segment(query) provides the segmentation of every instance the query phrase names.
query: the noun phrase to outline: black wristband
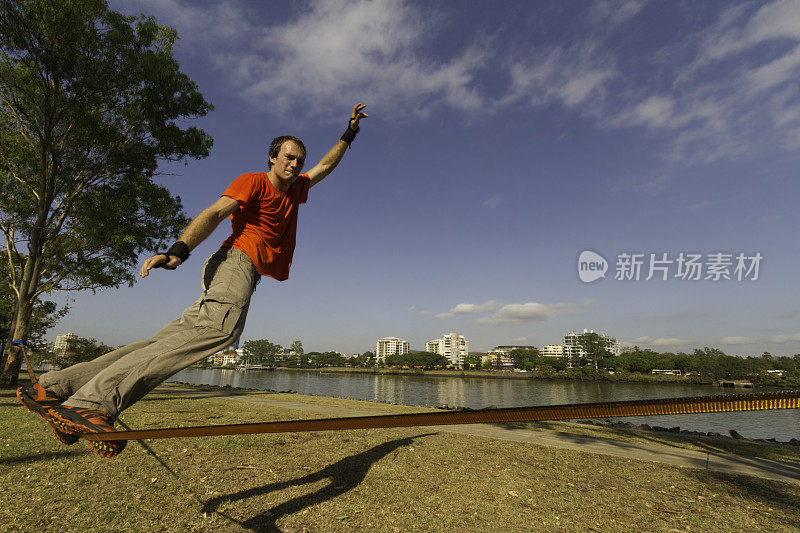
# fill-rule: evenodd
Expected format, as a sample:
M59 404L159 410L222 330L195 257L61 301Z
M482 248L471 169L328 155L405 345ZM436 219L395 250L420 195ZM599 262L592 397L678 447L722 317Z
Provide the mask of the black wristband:
M359 130L353 130L348 123L348 127L347 129L341 137L340 139L345 142L349 144L354 140Z
M173 270L177 267L169 267L168 264L170 255L174 255L180 259L182 263L186 261L190 255L190 251L188 246L182 241L177 241L165 252L160 253L166 256L166 262L158 266L169 270Z
M165 254L174 255L179 258L181 262L185 262L190 255L190 250L188 246L182 241L176 241Z

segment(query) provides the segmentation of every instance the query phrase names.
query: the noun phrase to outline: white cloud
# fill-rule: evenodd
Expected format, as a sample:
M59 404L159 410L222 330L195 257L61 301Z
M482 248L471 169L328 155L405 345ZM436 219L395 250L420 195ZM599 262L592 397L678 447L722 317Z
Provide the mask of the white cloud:
M489 198L488 198L483 202L482 207L486 208L493 209L497 208L500 204L501 200L499 196L493 196Z
M538 303L525 303L523 304L508 304L503 306L491 316L482 318L476 321L477 324L497 325L504 326L518 325L523 323L541 321L546 319L552 316L553 312L548 306Z
M507 304L503 306L490 316L481 318L474 323L479 324L501 326L511 326L531 322L542 321L559 314L576 314L582 312L585 308L593 304L592 300L585 299L578 302L564 302L548 305L534 302L530 302L521 304Z
M629 343L624 344L637 345L647 345L655 347L665 347L685 345L689 343L689 340L673 337L658 337L654 338L649 336L643 336L635 339Z
M702 10L690 11L682 28L694 28L676 41L665 41L660 48L646 54L626 54L641 36L636 32L623 33L620 28L632 26L647 6L645 1L594 2L589 9L575 14L575 27L556 40L506 39L497 28L487 27L459 48L437 47L448 52L430 52L445 35L447 6L395 0L315 0L291 5L288 16L266 26L259 25L254 4L233 1L193 3L186 0L139 0L134 5L159 17L160 22L175 26L190 53L205 54L249 103L275 114L318 118L360 100L380 109L383 116L425 116L430 109L445 106L471 118L476 112L503 113L526 107L536 108L558 104L575 114L594 119L597 129L641 128L666 144L665 159L711 161L730 156L746 156L762 150L800 150L800 93L795 85L800 73L800 1L780 0L761 5L743 3L721 9L715 20L702 24ZM486 80L509 80L505 85L489 84ZM484 205L493 208L497 201L489 198Z
M455 108L469 110L477 109L484 103L473 87L474 70L484 64L486 52L477 46L470 47L447 59L432 61L420 51L420 46L437 33L434 23L423 16L416 6L397 0L315 0L289 20L259 31L253 53L243 57L236 51L220 54L220 64L238 73L236 80L247 98L256 105L263 103L265 107L291 110L298 103L304 103L307 112L326 110L333 104L343 106L359 99L386 110L401 108L422 112L427 106L418 105L421 98L427 103L441 101Z
M800 333L790 335L776 335L769 338L768 341L772 343L781 344L785 344L794 341L800 341Z
M756 339L750 337L742 336L726 336L719 340L720 344L727 345L732 345L753 344L759 341Z
M569 108L575 108L602 94L606 82L614 77L617 73L612 55L598 53L596 44L591 41L570 47L554 47L541 52L526 60L512 63L509 69L511 80L509 92L499 101L503 105L509 105L521 102L537 106L557 102Z
M482 304L460 303L447 312L440 313L436 315L436 318L451 318L457 315L472 314L482 312L492 311L501 305L501 302L491 301L487 301Z
M796 0L778 0L764 5L753 14L749 13L751 5L743 4L730 7L721 14L719 20L709 31L704 44L705 55L712 59L724 58L765 41L784 38L792 39L800 39L800 6ZM743 24L743 19L747 19Z

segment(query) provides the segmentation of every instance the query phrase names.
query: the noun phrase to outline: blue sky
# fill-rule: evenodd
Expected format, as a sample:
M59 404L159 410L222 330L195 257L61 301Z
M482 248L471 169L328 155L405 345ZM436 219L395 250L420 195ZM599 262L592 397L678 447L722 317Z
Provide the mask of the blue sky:
M397 335L422 350L426 341L454 331L467 336L472 352L503 344L544 344L561 342L566 331L588 329L609 333L624 343L668 352L712 345L739 355L800 353L797 221L800 112L800 2L475 2L331 1L270 2L111 1L111 8L130 14L147 13L180 32L175 57L216 110L196 123L215 138L210 158L161 169L178 175L157 178L182 199L190 217L212 203L238 174L265 169L265 148L272 137L290 132L306 141L309 169L340 136L353 103L365 102L370 117L337 171L312 190L301 212L297 247L289 281L265 279L254 296L243 339L266 338L286 346L300 338L307 351L333 349L351 353L374 349L376 338ZM201 263L229 233L225 222L177 272L158 271L130 288L75 295L71 313L50 335L66 330L117 345L148 337L198 297ZM681 253L762 255L758 279L689 281L675 278L675 263L668 280L614 280L619 253L666 254L673 260ZM609 262L606 277L588 284L579 280L577 258L583 250L593 250Z

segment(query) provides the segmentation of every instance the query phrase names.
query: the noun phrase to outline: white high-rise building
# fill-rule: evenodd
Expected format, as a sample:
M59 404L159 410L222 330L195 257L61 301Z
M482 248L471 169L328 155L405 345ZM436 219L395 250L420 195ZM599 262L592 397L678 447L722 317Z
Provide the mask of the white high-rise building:
M386 356L391 355L403 355L409 353L409 344L407 341L394 337L386 337L378 340L376 344L376 353L375 351L377 365L385 362Z
M69 332L71 333L61 334L57 335L54 345L53 349L55 354L60 355L64 355L74 341L77 337L75 333Z
M465 337L456 333L450 333L441 338L430 341L426 343L426 351L439 354L449 359L451 366L462 367L464 363L464 359L468 354L468 342Z

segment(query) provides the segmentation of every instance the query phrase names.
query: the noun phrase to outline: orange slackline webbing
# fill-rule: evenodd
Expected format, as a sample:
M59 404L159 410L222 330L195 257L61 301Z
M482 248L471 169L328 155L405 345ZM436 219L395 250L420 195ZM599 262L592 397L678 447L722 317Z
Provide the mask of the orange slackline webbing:
M794 409L800 407L800 390L771 393L750 394L595 403L446 412L421 413L258 423L126 431L81 435L86 439L96 441L127 440L151 438L191 437L225 435L335 430L485 423L517 422L551 420L681 414L779 409Z

